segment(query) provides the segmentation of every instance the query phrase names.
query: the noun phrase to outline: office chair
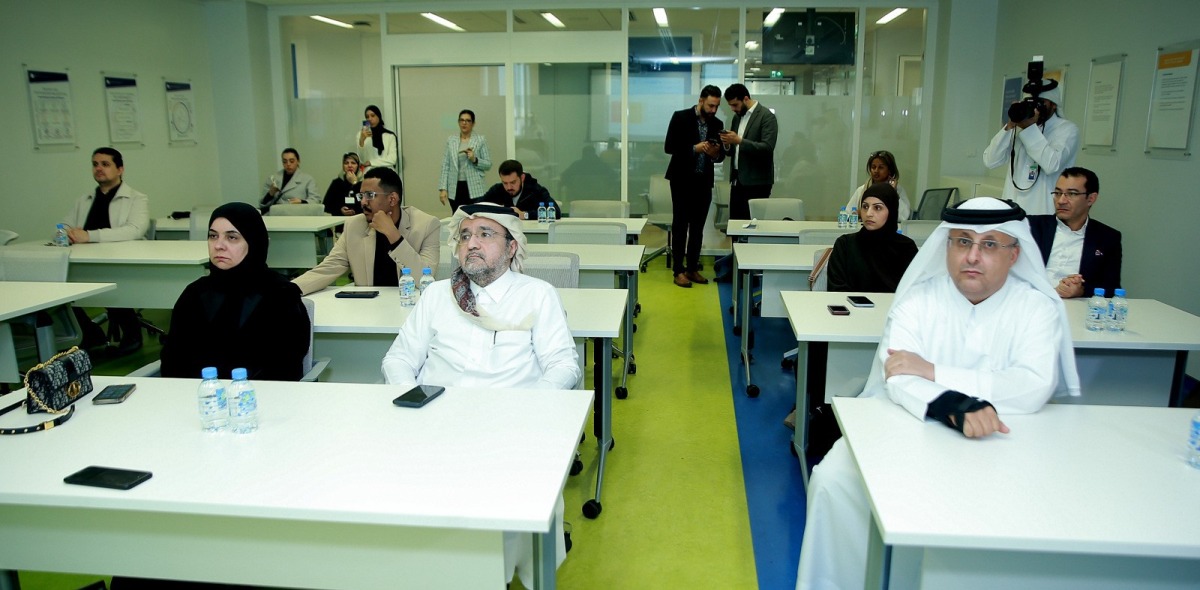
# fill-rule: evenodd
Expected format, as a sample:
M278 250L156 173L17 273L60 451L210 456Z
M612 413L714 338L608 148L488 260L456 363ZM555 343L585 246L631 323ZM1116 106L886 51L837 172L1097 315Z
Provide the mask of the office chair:
M331 359L324 357L314 360L313 345L313 327L315 319L315 304L310 298L302 298L310 323L310 329L308 337L308 348L302 361L302 367L304 374L299 381L306 382L317 382L320 375L328 366ZM161 360L156 360L131 372L126 376L133 377L161 377Z
M805 229L800 231L798 235L799 244L804 245L831 245L835 243L837 239L843 235L856 232L858 228L839 228L835 229Z
M627 229L624 223L609 222L585 223L558 223L550 224L548 235L548 243L614 245L625 245Z
M19 238L19 234L13 231L9 230L0 229L0 246L4 246L9 244Z
M671 246L672 238L673 211L669 183L663 175L651 176L649 191L646 196L647 200L647 223L664 230L666 234L666 240L664 245L657 249L646 253L641 261L640 269L643 273L647 271L648 263L659 256L665 256L666 268L672 268L672 250Z
M809 286L811 291L828 291L828 280L827 263L833 247L818 250L814 252L813 267L809 277ZM781 367L785 370L795 369L798 355L798 348L793 348L784 353L781 362ZM804 243L804 232L801 232L801 243Z
M630 209L628 202L616 200L574 200L569 203L569 217L600 218L612 218L619 219L628 218Z
M323 204L305 203L280 203L270 207L267 214L271 216L326 216Z
M32 314L10 320L14 349L18 367L27 368L39 362L39 350L46 359L52 354L80 344L83 339L83 333L71 304L65 304ZM0 248L0 281L66 282L71 252L69 248L40 248L36 249ZM37 327L53 326L48 334L39 334Z
M918 247L922 246L926 240L941 222L937 220L916 220L910 219L901 223L901 233L914 241Z
M728 182L718 182L715 183L713 194L714 212L714 228L723 233L727 232L730 214L730 186ZM670 196L669 183L666 188L668 199ZM668 207L670 206L670 201L668 200Z
M764 198L762 199L752 199L748 201L752 218L766 220L792 220L799 221L804 220L804 207L802 199L778 198Z
M563 252L540 252L528 252L524 260L522 273L531 276L544 280L557 288L578 288L579 282L579 256L573 253Z
M910 219L915 220L940 220L942 211L946 208L958 191L957 187L928 189L923 194L918 208L912 212Z

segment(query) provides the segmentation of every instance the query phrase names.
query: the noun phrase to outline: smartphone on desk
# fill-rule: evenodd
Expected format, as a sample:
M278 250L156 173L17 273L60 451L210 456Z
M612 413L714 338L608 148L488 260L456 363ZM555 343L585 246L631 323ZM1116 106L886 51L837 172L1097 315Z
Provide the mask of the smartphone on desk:
M131 489L152 477L152 472L121 469L96 466L89 466L64 478L64 482L69 484L125 490Z
M110 385L106 387L93 399L93 403L98 405L111 404L119 404L126 400L136 388L136 384L121 384L119 385Z
M422 407L444 392L445 388L441 386L431 385L419 385L393 400L393 404L400 407L405 407L418 408Z
M340 291L335 294L335 298L359 298L366 299L378 297L379 291L375 290L371 290L369 291Z
M840 305L828 305L827 308L830 314L836 316L846 316L850 315L850 311L847 307Z
M874 308L874 302L865 296L852 295L847 297L850 304L855 307L866 308Z

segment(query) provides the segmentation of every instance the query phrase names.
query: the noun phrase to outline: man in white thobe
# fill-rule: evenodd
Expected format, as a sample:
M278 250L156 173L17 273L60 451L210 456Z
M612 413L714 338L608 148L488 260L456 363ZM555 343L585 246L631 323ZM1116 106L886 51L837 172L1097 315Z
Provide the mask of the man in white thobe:
M1010 202L981 196L945 211L942 224L931 235L901 280L863 396L883 394L921 420L934 419L975 439L1009 432L999 415L1036 412L1056 391L1078 396L1079 388L1068 324L1062 302L1046 279L1044 267L1021 208ZM798 573L797 588L863 588L865 576L870 512L861 475L844 439L839 440L813 472L808 491L807 517Z
M993 138L983 153L983 162L990 170L1004 165L1008 167L1002 197L1013 200L1030 215L1053 214L1055 209L1051 193L1061 172L1074 164L1080 145L1078 125L1062 117L1059 108L1062 103L1062 86L1051 89L1040 93L1034 115L1022 121L1009 120Z
M512 209L488 203L461 206L454 215L449 246L455 247L459 265L450 279L430 284L406 320L381 365L387 383L400 385L402 390L418 384L454 386L566 389L575 388L581 376L577 354L558 293L549 283L520 273L528 242ZM527 588L533 587L532 535L505 533L505 569L510 580L515 570ZM561 565L567 551L561 534L556 540L557 563ZM558 530L562 531L563 505L561 497L555 509Z

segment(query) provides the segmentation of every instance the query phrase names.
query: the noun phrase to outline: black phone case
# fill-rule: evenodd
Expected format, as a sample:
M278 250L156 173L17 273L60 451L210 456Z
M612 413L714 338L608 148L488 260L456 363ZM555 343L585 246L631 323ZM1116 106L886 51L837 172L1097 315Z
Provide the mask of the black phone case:
M64 482L70 484L124 490L130 489L153 477L151 472L130 470L96 466L89 466L64 478Z
M379 292L377 291L341 291L335 294L335 298L374 298L378 296Z

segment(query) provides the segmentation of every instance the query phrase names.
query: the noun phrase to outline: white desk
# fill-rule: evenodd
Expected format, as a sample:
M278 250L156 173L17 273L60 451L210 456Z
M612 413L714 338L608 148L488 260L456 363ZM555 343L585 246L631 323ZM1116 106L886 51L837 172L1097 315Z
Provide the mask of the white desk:
M1036 414L1003 416L1012 433L973 441L939 424L919 421L885 398L836 398L833 402L841 428L861 471L873 513L867 588L1100 588L1197 588L1200 580L1200 502L1195 501L1200 474L1185 463L1184 450L1191 409L1048 405Z
M0 569L99 573L285 587L456 588L500 587L504 579L502 531L532 533L550 548L541 568L550 573L542 587L554 586L554 513L592 400L587 392L451 389L422 409L396 408L390 402L402 392L390 386L258 381L261 430L252 435L206 434L199 427L195 394L198 380L95 377L96 389L118 382L135 382L139 389L122 405L96 406L85 400L68 423L42 434L8 437L0 454ZM63 484L63 477L90 464L152 471L152 479L127 492ZM0 420L4 425L26 424L11 413Z
M558 220L553 223L620 223L625 225L627 238L630 244L637 244L647 222L646 218L598 218L576 217L567 217ZM539 224L536 220L521 220L522 230L526 235L529 243L547 243L550 224L546 223Z
M268 231L271 243L268 254L268 266L274 269L312 269L328 251L325 242L328 231L342 226L347 218L342 216L319 215L321 216L264 216L263 220ZM155 231L156 241L188 240L190 224L190 219L175 219L164 217L155 220Z
M756 272L762 275L761 317L783 317L787 314L777 293L785 291L808 290L808 274L812 269L815 253L829 245L772 244L768 243L735 243L734 248L734 285L741 283L741 288L734 290L734 333L742 338L740 352L746 375L747 393L750 397L757 397L760 388L751 381L751 367L752 357L750 352L752 335L751 312L752 277Z
M839 228L836 221L797 221L775 220L755 220L756 228L748 228L744 227L751 220L730 220L726 234L738 241L753 243L779 243L796 244L801 231L806 230L842 231L846 233L854 233L859 228Z
M20 381L15 345L9 321L18 318L93 295L117 289L114 283L68 283L0 281L0 382L11 383ZM55 354L53 325L35 328L39 360L47 360Z
M331 357L329 368L323 376L334 381L363 382L377 382L381 377L381 362L411 310L399 304L398 287L329 288L307 296L315 302L314 341L314 357ZM610 289L559 289L572 337L578 339L592 338L595 361L594 367L595 421L594 433L599 449L596 494L584 511L592 519L602 510L601 500L602 483L607 453L612 442L612 398L613 392L611 342L619 335L627 303L625 291ZM339 299L335 295L340 290L378 290L381 295L371 299Z
M1099 405L1178 406L1181 402L1183 377L1189 351L1200 350L1200 318L1155 300L1131 298L1128 327L1124 333L1092 332L1085 329L1086 299L1065 300L1083 396L1052 398L1055 403ZM783 292L782 298L798 344L797 381L797 427L794 445L803 463L806 440L805 416L809 407L808 390L825 390L827 402L837 396L856 396L865 383L894 295L865 293L875 304L874 308L850 308L850 316L832 316L827 312L826 305L847 305L847 293L817 292ZM828 374L822 378L821 367L827 367Z
M95 283L110 282L118 284L116 290L87 298L83 303L88 306L166 309L171 309L186 286L207 273L204 265L209 261L206 242L172 241L165 242L138 240L136 241L75 244L71 246L68 281L78 283ZM7 248L52 248L41 244L26 243L11 246Z

